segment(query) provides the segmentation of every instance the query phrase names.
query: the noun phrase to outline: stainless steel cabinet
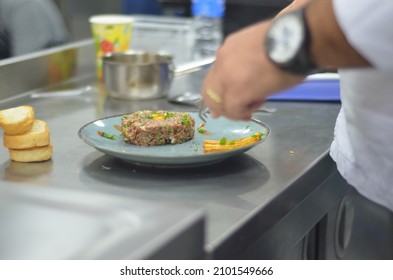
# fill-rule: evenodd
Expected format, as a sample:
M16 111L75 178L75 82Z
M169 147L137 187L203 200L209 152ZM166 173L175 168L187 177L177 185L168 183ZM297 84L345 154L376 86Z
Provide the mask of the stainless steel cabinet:
M321 233L319 237L320 250L319 254L320 258L327 259L393 259L393 213L361 196L355 189L351 188L341 200L324 218L320 223Z
M393 259L393 213L363 197L337 173L318 188L325 188L332 191L329 195L325 196L325 202L332 199L332 193L336 193L339 198L334 204L329 204L331 208L327 210L323 216L319 216L325 208L310 197L309 201L305 201L302 206L295 209L275 225L246 251L241 256L246 259L328 259L359 260Z
M239 238L239 248L245 248L237 253L235 257L243 259L317 259L325 257L321 255L321 249L326 248L325 244L326 240L325 237L327 228L325 224L327 215L332 211L332 207L341 201L350 188L349 186L336 170L335 166L330 157L326 157L322 162L324 170L330 169L335 170L330 176L316 185L309 185L312 190L301 203L295 206L279 220L270 226L251 244L247 244L248 236L256 235L264 225L269 223L277 213L271 212L267 208L255 223L257 225L237 234L244 237L243 244ZM278 197L276 203L281 206L275 210L279 211L292 203L291 199L287 199L280 201ZM293 184L293 189L301 188L299 186L305 187L310 181L300 179ZM311 169L308 174L313 174L317 178L323 178L321 172L315 172ZM216 254L216 258L225 258L225 253L218 250ZM295 191L292 195L292 199L300 193Z
M110 195L102 195L95 193L65 189L39 188L30 188L17 185L0 187L0 259L110 259L204 259L204 221L202 211L179 205L176 206L158 202L152 203Z

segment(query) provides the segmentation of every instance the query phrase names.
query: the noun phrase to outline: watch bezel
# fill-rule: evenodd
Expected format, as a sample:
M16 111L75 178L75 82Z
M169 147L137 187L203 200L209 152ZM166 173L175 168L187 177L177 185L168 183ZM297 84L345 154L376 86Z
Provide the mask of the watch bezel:
M305 9L303 8L290 12L286 13L272 20L271 26L269 28L266 34L264 45L267 56L271 61L281 69L295 74L299 74L306 75L321 72L321 71L312 61L310 54L310 47L311 41L310 32L307 23L305 13ZM276 60L272 54L274 50L276 44L275 35L272 31L273 31L277 24L282 24L281 20L287 20L288 17L296 18L300 28L302 29L302 37L297 48L292 57L291 57L286 61L280 61Z

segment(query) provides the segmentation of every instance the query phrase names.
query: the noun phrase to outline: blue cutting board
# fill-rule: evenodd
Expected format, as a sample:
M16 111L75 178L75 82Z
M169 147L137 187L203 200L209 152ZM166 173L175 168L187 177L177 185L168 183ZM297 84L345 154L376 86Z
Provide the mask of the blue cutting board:
M281 92L275 95L269 96L268 100L296 101L321 101L340 102L340 84L339 80L308 80L290 89Z

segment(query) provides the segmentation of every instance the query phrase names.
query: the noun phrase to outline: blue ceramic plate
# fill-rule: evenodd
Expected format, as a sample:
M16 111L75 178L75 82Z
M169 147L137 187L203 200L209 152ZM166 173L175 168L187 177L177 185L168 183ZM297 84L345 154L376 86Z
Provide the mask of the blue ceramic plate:
M209 133L207 136L196 131L194 139L181 144L143 147L127 143L123 141L121 134L115 127L115 125L121 126L121 119L122 115L118 115L97 120L87 124L80 129L78 135L87 144L104 153L135 164L149 165L153 166L178 167L194 166L208 164L218 162L246 151L265 140L269 136L270 132L269 126L262 122L256 120L249 122L236 122L223 118L213 119L209 119L205 128ZM249 136L259 131L264 135L261 141L251 145L228 151L207 154L203 152L203 140L208 139L215 140L219 140L224 137L229 140L233 140ZM108 139L98 135L98 131L105 132L116 136L115 140ZM196 129L201 123L197 114L190 112L191 116L196 120Z

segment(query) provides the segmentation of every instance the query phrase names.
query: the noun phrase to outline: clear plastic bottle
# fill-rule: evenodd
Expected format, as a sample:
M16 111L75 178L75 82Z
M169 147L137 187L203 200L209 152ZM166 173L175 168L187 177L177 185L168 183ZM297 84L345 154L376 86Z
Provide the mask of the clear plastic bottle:
M223 28L222 21L225 11L225 0L192 0L192 5L191 9L194 20L194 29L195 49L196 55L207 56L214 55L216 50L222 42L223 38Z

